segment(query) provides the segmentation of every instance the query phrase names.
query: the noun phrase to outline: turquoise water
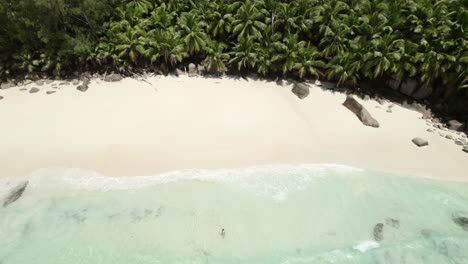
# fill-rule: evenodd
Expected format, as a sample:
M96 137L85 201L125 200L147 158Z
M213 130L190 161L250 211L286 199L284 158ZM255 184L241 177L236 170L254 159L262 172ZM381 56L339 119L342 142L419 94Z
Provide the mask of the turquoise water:
M468 184L399 177L336 165L303 165L208 171L199 170L178 172L151 177L106 178L91 172L67 169L41 170L28 178L30 182L23 196L10 206L0 209L0 264L31 264L35 263L60 264L90 263L99 264L180 263L380 263L426 263L468 263L468 232L453 222L452 215L468 212ZM3 195L14 186L18 180L4 179L0 183ZM374 228L379 222L384 224L381 241L374 241Z

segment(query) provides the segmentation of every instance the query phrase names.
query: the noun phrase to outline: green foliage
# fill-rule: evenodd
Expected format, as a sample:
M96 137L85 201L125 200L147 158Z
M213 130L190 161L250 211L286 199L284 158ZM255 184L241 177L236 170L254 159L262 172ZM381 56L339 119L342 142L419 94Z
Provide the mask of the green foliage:
M294 1L276 0L94 0L5 0L0 3L0 74L5 75L13 72L42 71L69 71L90 65L105 65L121 71L160 65L173 68L182 63L194 62L205 65L209 72L220 73L230 70L258 72L263 75L282 75L303 78L327 78L343 83L348 81L356 83L362 79L410 78L418 80L425 85L446 85L468 88L468 17L467 2L462 0L298 0Z

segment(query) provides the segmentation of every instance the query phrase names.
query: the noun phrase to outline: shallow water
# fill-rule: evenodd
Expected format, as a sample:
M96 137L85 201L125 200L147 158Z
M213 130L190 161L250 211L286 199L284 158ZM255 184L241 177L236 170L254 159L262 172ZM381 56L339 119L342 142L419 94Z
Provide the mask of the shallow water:
M186 171L151 177L105 178L91 172L67 169L43 170L37 172L29 178L30 183L22 197L10 206L0 209L0 264L59 263L131 264L148 263L397 263L438 263L468 263L468 232L453 222L453 213L468 212L468 184L393 176L336 165L303 165L254 168L237 170ZM17 184L18 179L2 179L0 197ZM379 223L384 224L381 242L374 241L374 227Z

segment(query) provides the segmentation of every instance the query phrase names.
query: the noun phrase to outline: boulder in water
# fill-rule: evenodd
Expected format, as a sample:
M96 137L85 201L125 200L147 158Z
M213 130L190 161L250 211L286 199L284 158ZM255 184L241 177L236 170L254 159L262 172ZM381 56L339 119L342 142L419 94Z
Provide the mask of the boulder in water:
M27 181L25 181L20 184L13 189L6 198L3 203L3 207L5 207L11 204L16 201L21 197L25 190L29 182Z
M303 83L295 83L293 88L292 91L298 98L302 99L306 98L309 94L309 87L307 84Z
M466 231L468 231L468 213L464 213L459 212L452 214L452 218L455 223L461 227Z
M375 241L377 241L378 242L383 240L383 229L384 225L383 223L379 223L377 224L376 224L373 230L373 234Z
M348 96L343 104L343 105L355 114L360 120L364 125L373 127L378 128L379 126L379 122L371 116L371 114L358 102L356 100L353 96Z

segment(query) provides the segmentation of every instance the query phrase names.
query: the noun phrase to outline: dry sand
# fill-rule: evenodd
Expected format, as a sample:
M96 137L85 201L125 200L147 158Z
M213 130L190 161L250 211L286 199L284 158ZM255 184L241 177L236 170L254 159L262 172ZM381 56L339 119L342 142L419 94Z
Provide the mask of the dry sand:
M392 107L393 113L386 113L389 102L382 106L372 100L367 101L359 100L380 123L380 128L365 127L352 112L341 105L347 96L313 87L307 99L301 100L290 92L292 85L286 84L281 86L275 83L260 80L228 78L217 79L213 78L165 77L148 77L145 82L129 78L115 83L108 83L93 78L89 90L83 93L76 90L76 85L60 85L56 82L39 86L32 84L0 91L0 95L5 97L0 103L0 177L25 176L38 169L52 167L67 167L88 169L110 176L153 175L167 171L196 168L228 168L280 164L323 163L336 163L404 175L431 177L454 180L468 181L468 154L463 152L453 141L427 131L426 121L421 119L421 114L398 106ZM415 137L422 137L429 140L429 147L418 148L410 141ZM37 87L41 90L33 95L20 89ZM46 91L58 91L47 96Z

